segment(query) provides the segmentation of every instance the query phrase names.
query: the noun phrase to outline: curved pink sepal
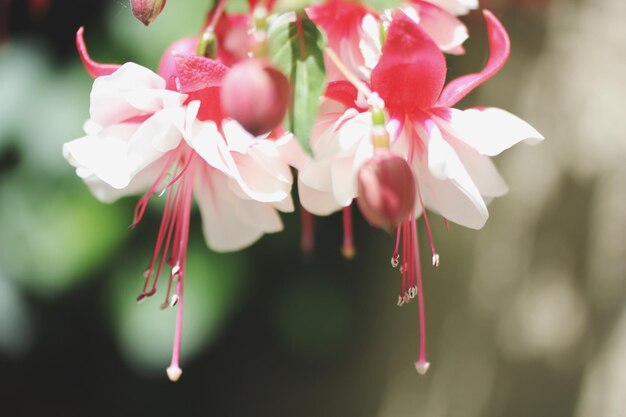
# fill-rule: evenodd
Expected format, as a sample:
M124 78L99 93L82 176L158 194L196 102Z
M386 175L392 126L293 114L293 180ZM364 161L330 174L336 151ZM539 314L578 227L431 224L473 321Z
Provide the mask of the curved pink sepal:
M187 93L200 90L207 88L220 86L223 78L228 70L228 67L217 61L207 58L191 54L174 53L173 54L175 60L179 84L179 91L183 93Z
M104 64L93 61L89 56L83 35L84 27L80 27L76 34L76 46L81 60L86 70L90 75L93 78L110 75L118 69L121 66L117 64Z
M387 39L379 62L372 72L371 79L372 89L380 95L391 113L411 113L432 107L439 96L444 84L446 75L446 68L445 57L438 47L423 29L404 13L398 12L394 17L388 31Z
M336 101L340 103L349 108L359 108L355 103L358 97L358 92L356 88L350 82L343 80L339 80L328 83L324 96L328 98Z
M510 41L507 32L498 19L488 10L483 11L487 24L488 38L490 54L487 64L480 72L466 75L457 78L447 84L437 102L437 106L444 107L451 107L480 85L492 77L503 67L507 60L510 53Z

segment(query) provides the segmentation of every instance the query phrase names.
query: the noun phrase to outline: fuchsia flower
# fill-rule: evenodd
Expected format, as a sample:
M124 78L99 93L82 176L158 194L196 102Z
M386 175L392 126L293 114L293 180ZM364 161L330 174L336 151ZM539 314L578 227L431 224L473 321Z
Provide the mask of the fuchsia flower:
M380 30L381 19L375 11L357 2L342 0L328 0L324 3L307 8L307 13L312 20L325 31L328 41L328 46L335 51L349 70L363 79L369 79L371 71L378 61L381 47ZM464 14L471 8L477 8L476 1L466 0L409 0L400 7L429 34L442 51L454 54L464 54L462 44L468 37L466 26L454 15ZM331 60L326 59L327 80L332 81L343 79L342 75ZM392 14L384 14L382 20L388 23L392 18Z
M248 133L235 121L224 116L220 104L220 83L229 68L216 61L185 53L195 48L195 39L184 40L168 50L162 59L158 74L136 64L108 65L95 63L89 58L83 41L81 28L77 34L77 45L86 69L95 79L91 94L90 118L85 125L86 136L64 144L64 155L97 198L106 202L147 190L137 205L133 227L141 220L149 199L155 194L166 196L166 203L152 258L145 272L145 283L138 300L154 295L165 264L171 268L164 306L178 304L173 356L167 372L172 381L180 378L179 358L182 326L185 261L191 211L194 195L202 216L204 236L209 247L218 251L238 250L252 244L264 234L280 231L283 227L277 211L293 211L290 193L292 178L290 169L280 156L279 149L291 142L291 135L286 134L278 138L254 137Z
M488 217L485 200L503 195L508 189L489 158L519 142L537 143L544 138L527 123L503 110L492 108L477 108L463 111L451 108L475 88L497 73L507 60L510 48L508 36L499 21L490 12L484 11L489 36L490 56L484 69L478 73L461 76L444 86L446 71L445 59L440 49L422 27L403 12L397 12L388 30L380 61L372 70L370 85L374 93L367 104L357 93L357 89L343 80L330 84L311 141L314 159L301 168L299 189L302 203L312 213L323 215L348 206L357 195L357 178L360 167L375 154L371 139L373 126L371 106L383 108L375 96L380 95L389 118L384 127L392 138L391 151L404 157L412 167L416 177L417 195L416 210L398 228L392 263L395 267L401 264L402 282L398 305L402 304L417 296L420 312L420 355L415 367L422 374L428 369L425 352L424 313L416 218L424 214L434 265L438 264L439 257L435 250L426 213L427 208L458 224L477 229L484 225Z

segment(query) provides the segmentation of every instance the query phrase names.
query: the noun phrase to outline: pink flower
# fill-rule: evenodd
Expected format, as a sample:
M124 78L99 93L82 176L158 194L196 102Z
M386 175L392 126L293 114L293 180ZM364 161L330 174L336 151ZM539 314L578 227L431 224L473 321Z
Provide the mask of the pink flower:
M369 79L371 70L377 63L380 56L381 44L381 19L373 10L359 3L342 0L328 0L322 4L312 6L306 10L313 22L325 31L328 39L328 46L338 54L344 64L351 72L364 79ZM453 54L464 54L462 44L468 37L466 26L453 15L463 10L467 11L467 1L450 0L446 1L409 0L400 7L431 36L442 51ZM327 78L329 82L344 79L333 62L326 58ZM388 11L384 17L385 22L392 19L392 12Z
M435 251L426 214L428 208L457 223L472 228L481 228L489 217L485 200L503 195L508 189L489 158L519 142L537 143L544 138L527 123L502 109L480 108L461 111L451 107L475 88L497 73L507 59L510 47L506 31L490 12L485 11L491 53L487 64L482 71L457 78L444 86L446 71L445 57L430 36L406 14L398 11L390 26L380 60L372 72L370 88L381 97L390 121L384 126L392 139L391 151L406 158L416 175L417 201L415 214L408 217L398 229L392 264L401 265L402 281L399 305L418 295L420 305L421 329L420 357L415 366L421 374L429 367L425 357L423 310L416 218L424 214L434 264L438 264L439 256ZM330 84L312 138L313 160L301 169L299 189L302 203L307 210L321 215L349 205L357 194L357 171L373 154L371 104L358 97L356 89L343 80Z
M132 62L121 66L97 64L90 59L84 46L81 28L77 35L77 45L86 68L95 79L91 94L90 118L85 125L86 136L64 144L63 154L95 196L106 203L124 196L146 191L137 205L133 227L141 220L149 199L155 194L166 196L166 203L152 258L145 272L145 283L138 300L154 295L165 263L171 268L164 306L178 304L173 357L168 372L169 379L176 380L180 377L179 359L182 324L185 259L192 201L195 195L203 220L203 230L208 247L218 251L238 250L252 244L264 234L280 231L283 227L277 210L293 211L290 193L292 178L290 169L279 153L280 148L289 144L292 136L284 135L276 139L251 136L235 121L223 117L219 103L219 85L228 68L210 59L168 51L161 62L161 76Z

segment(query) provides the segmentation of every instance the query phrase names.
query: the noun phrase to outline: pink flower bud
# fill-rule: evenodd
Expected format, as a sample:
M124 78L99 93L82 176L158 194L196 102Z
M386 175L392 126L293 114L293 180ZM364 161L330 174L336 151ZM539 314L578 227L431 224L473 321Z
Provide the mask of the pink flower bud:
M358 192L357 203L365 219L373 226L389 230L395 227L408 217L414 208L416 197L416 185L413 172L405 159L399 156L386 152L375 155L361 167L358 174Z
M174 53L187 54L195 54L198 39L194 37L189 38L183 38L178 40L171 44L163 54L159 63L158 69L157 73L169 83L172 82L172 78L178 75Z
M250 59L239 63L232 67L223 80L221 95L222 107L227 114L241 124L250 134L257 136L272 131L281 123L286 113L290 96L290 87L288 79L280 71L263 61Z
M134 16L145 25L147 26L155 20L159 15L163 9L166 3L166 0L131 0L131 8Z

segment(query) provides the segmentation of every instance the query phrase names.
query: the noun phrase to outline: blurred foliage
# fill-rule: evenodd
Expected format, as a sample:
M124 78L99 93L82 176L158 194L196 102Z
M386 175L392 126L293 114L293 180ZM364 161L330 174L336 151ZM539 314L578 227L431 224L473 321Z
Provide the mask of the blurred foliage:
M143 270L151 253L163 202L153 201L139 229L128 231L134 199L104 206L93 198L61 156L61 143L80 136L87 115L91 81L75 57L72 33L85 24L87 43L95 60L113 62L135 61L155 70L162 51L176 38L195 35L211 3L201 0L170 0L160 18L148 29L133 19L125 1L66 2L53 0L46 15L28 16L27 2L13 1L12 31L19 34L0 47L0 368L4 376L0 391L3 408L10 416L48 414L70 416L114 414L332 417L336 416L521 417L618 417L625 414L626 324L626 199L624 195L626 144L621 106L626 92L620 78L625 70L624 0L484 0L481 4L494 8L512 34L513 52L507 67L463 103L499 106L522 116L547 136L546 143L534 148L518 147L497 160L512 192L490 205L491 220L481 233L452 226L448 232L433 215L434 237L442 256L441 269L424 268L431 370L426 378L418 378L411 364L417 353L417 309L413 304L399 309L394 304L399 274L388 265L393 238L371 230L356 216L355 235L359 252L353 263L339 258L341 218L316 219L318 240L314 263L302 262L298 253L298 217L287 214L285 233L265 237L252 248L234 256L208 252L194 215L187 270L183 356L185 374L177 385L168 384L164 375L172 345L174 309L160 311L163 289L152 299L137 305ZM475 71L485 62L484 21L477 11L463 18L471 30L466 56L449 58L450 74ZM231 10L243 10L244 1L230 1ZM372 0L379 8L392 2Z
M169 275L167 267L163 272L156 295L138 304L134 299L140 292L142 282L141 275L150 253L143 253L110 280L110 288L108 296L111 317L122 353L134 368L163 373L164 365L169 363L173 341L176 307L161 309ZM185 279L185 307L183 331L182 361L187 364L191 358L207 347L232 311L239 306L247 294L245 287L246 272L240 255L220 255L207 251L202 242L192 241L188 252Z

